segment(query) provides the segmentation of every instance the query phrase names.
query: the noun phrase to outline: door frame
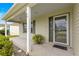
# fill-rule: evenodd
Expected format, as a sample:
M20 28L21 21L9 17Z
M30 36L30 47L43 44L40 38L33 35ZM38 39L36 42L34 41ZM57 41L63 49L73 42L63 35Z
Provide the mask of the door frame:
M69 14L67 13L65 14L53 16L53 44L66 45L70 46L69 45ZM67 29L66 35L67 33L67 43L63 43L57 42L55 40L55 18L58 17L63 17L61 16L66 16L67 18L67 28L66 31Z

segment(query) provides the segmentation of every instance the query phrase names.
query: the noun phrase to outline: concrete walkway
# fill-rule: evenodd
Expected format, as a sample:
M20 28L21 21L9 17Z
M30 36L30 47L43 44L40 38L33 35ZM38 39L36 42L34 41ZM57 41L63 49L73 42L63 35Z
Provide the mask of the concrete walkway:
M25 39L27 38L23 38L19 37L20 38L16 37L15 38L11 38L12 41L14 45L18 47L22 50L26 51L26 40Z

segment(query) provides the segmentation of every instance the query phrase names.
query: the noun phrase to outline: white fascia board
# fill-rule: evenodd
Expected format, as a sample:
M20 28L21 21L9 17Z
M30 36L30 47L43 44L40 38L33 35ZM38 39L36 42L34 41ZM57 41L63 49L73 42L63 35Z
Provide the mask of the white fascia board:
M4 17L1 19L6 20L12 15L21 7L24 7L22 6L26 4L19 5L21 4L17 3L15 4L14 4L4 16ZM17 6L17 10L16 8Z
M9 14L9 12L13 9L16 4L17 3L13 4L13 5L7 12L2 18L2 20L6 20L4 19L8 16L6 15Z

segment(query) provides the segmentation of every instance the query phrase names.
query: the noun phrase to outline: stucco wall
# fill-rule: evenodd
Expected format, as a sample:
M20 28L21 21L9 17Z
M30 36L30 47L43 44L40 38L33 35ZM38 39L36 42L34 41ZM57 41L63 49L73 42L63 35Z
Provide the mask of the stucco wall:
M79 55L79 4L76 4L73 9L73 45L74 53L75 55Z
M70 35L70 41L72 41L72 23L71 25L72 19L72 7L68 7L70 8L66 8L58 10L57 10L54 12L42 15L38 17L33 18L35 21L36 19L36 34L40 34L44 36L46 40L46 42L49 42L49 17L52 16L58 15L61 14L70 12L70 33L71 37ZM72 46L72 42L70 42L70 46Z

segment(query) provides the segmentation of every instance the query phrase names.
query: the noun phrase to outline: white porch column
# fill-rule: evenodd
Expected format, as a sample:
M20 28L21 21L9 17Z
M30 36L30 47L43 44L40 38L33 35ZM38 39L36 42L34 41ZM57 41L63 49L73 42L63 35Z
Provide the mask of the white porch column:
M7 21L5 19L5 35L7 38Z
M27 47L26 54L30 54L29 53L31 50L31 7L26 7L27 19L26 18L27 26Z

